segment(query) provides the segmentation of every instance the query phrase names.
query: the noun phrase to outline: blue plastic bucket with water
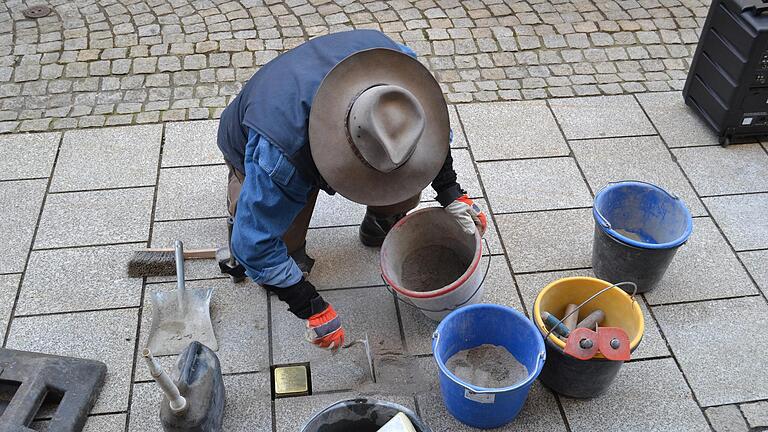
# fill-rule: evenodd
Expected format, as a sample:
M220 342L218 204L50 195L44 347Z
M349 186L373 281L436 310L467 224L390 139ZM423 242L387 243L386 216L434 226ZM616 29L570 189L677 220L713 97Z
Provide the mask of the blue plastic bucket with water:
M495 428L509 423L518 415L524 404L531 386L541 371L545 361L546 353L542 337L533 323L521 313L509 307L492 304L476 304L457 309L444 318L433 335L432 346L435 359L439 368L439 378L442 395L446 408L456 419L470 426L480 428ZM503 388L488 388L480 387L464 382L448 370L445 364L457 352L473 348L484 344L491 344L505 347L528 371L527 378L514 385Z
M592 262L594 273L599 278L613 283L629 281L636 283L638 293L650 291L660 281L679 247L687 241L692 232L692 217L687 207L680 198L653 184L637 181L625 181L610 184L598 192L594 199L593 214L595 222Z

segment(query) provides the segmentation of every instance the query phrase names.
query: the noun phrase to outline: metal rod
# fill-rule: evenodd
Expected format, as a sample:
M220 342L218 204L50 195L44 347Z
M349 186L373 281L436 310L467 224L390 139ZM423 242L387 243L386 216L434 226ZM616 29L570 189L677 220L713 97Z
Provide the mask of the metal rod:
M180 315L185 313L185 285L183 245L182 240L175 240L175 257L177 280L177 297Z
M166 372L162 368L158 361L153 357L149 349L145 348L142 353L151 375L170 402L170 409L176 414L184 412L188 406L185 398L181 396L178 388L173 382Z

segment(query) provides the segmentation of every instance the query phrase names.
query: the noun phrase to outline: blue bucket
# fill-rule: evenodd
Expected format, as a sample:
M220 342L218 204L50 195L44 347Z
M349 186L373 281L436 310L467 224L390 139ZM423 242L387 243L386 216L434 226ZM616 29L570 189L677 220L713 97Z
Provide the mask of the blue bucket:
M625 181L610 184L598 192L594 199L593 216L595 220L595 232L592 261L594 272L598 278L614 283L630 281L637 284L637 293L647 292L656 286L663 276L678 248L688 240L692 232L692 217L687 207L680 198L653 184L637 181Z
M545 361L546 353L542 338L534 324L521 313L509 307L492 304L476 304L457 309L444 318L433 335L432 347L434 356L439 368L439 379L443 399L447 409L456 419L470 426L480 428L493 428L502 426L512 421L523 407L531 386L541 371ZM448 370L445 364L451 356L460 351L473 348L485 344L504 346L528 371L528 378L512 386L494 389L475 386L462 381Z

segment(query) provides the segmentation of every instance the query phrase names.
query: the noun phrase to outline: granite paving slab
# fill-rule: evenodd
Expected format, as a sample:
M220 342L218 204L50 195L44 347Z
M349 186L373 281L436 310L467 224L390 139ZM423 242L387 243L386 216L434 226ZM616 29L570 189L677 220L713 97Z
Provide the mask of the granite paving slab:
M228 216L226 204L227 178L227 168L223 165L215 165L179 168L167 168L161 169L159 178L155 216L155 221L221 217Z
M13 306L17 295L19 284L21 278L21 274L9 274L7 275L0 275L0 340L4 340L10 317L11 317Z
M474 156L477 161L555 156L568 156L569 150L552 113L545 101L522 101L518 102L459 104L458 109Z
M539 292L550 283L562 278L581 276L595 277L590 268L585 270L562 271L543 273L534 273L515 276L518 282L519 289L522 294L526 306L526 313L530 314L532 312L535 299ZM669 356L670 353L654 319L650 314L646 303L641 297L637 297L640 307L643 312L645 325L645 331L642 340L636 349L632 354L632 359L640 359Z
M61 147L51 183L51 192L90 190L136 186L147 186L155 184L162 136L162 125L142 125L108 128L68 131L64 133Z
M450 144L450 148L467 148L467 142L462 124L459 118L456 105L448 105L449 119L452 132L452 140Z
M338 393L330 393L318 394L310 396L290 398L277 399L274 404L275 408L275 415L277 432L295 432L301 430L306 423L317 413L338 401L359 398L360 394L351 392L342 392ZM414 411L416 409L413 397L404 396L382 395L374 395L366 395L366 397L383 400L399 404Z
M666 143L669 148L705 145L719 145L718 138L709 125L704 122L694 110L686 105L680 92L673 92L649 93L636 94L637 99Z
M747 402L768 398L768 376L764 372L764 364L758 360L763 358L764 345L759 338L754 337L754 329L763 328L768 324L768 307L764 298L759 296L695 303L652 307L654 312L671 348L699 402L703 407L733 403Z
M254 374L232 375L223 377L226 398L222 430L229 432L241 432L268 431L272 430L272 423L269 376L267 373L252 373ZM133 385L133 392L128 429L129 432L162 431L159 415L159 406L162 396L155 383L137 383Z
M36 251L31 253L24 280L22 285L16 310L16 315L25 315L140 306L141 302L142 283L141 279L127 277L125 268L132 255L132 251L145 245L139 244Z
M743 193L768 191L768 155L759 144L744 144L725 147L718 146L674 149L672 151L700 196Z
M88 418L82 432L125 432L127 414L107 414L105 415L96 415L88 417ZM35 421L30 427L34 430L40 432L54 432L49 429L50 421Z
M483 285L484 294L480 302L505 305L524 313L524 309L521 306L516 286L508 267L505 257L501 255L490 256L490 266ZM414 355L432 354L431 344L432 335L438 323L426 317L421 311L410 305L400 302L399 307L401 320L408 352ZM479 271L485 271L489 257L483 257ZM467 297L471 296L470 292Z
M646 293L645 297L651 305L687 301L705 300L754 294L758 292L748 275L710 218L694 218L694 231L688 242L681 246L659 284L652 290Z
M166 124L163 147L162 167L172 167L198 165L220 164L225 162L223 156L217 145L218 120L206 120L202 121L172 122Z
M370 381L366 357L362 349L358 346L343 351L335 355L325 350L318 349L305 340L305 321L295 317L276 296L271 296L273 362L277 364L309 361L311 363L313 392L357 389ZM361 339L367 334L374 354L385 352L399 352L403 349L393 296L383 286L369 288L337 290L322 292L323 298L334 307L343 322L347 341Z
M500 234L515 273L580 268L591 266L592 241L594 226L591 209L572 209L530 213L509 214L496 216Z
M18 317L13 320L7 342L7 348L97 360L107 364L107 373L104 386L91 413L111 413L127 411L138 317L138 309L123 309L25 317Z
M595 194L610 182L626 180L638 180L653 183L678 196L682 199L693 215L706 215L706 211L683 173L671 157L668 150L658 137L633 137L596 140L572 141L570 145L585 176Z
M366 212L366 206L352 201L345 198L339 194L331 195L321 191L318 195L317 201L315 207L310 223L310 228L318 228L331 227L345 225L359 225L362 221ZM422 197L427 194L422 193Z
M721 406L706 408L705 413L713 429L718 432L733 432L748 431L749 427L740 410L738 405L725 405Z
M267 348L268 334L267 295L264 289L250 281L234 284L227 279L191 281L185 285L189 289L214 289L210 311L214 331L219 347L217 351L223 373L235 373L258 372L268 370L269 361ZM176 290L176 283L148 284L145 294L139 344L140 348L136 354L136 370L134 376L135 381L150 381L152 378L141 356L141 352L148 342L154 305L151 299L152 293ZM163 367L170 369L176 361L176 356L157 357Z
M154 188L132 188L129 189L52 194L48 196L41 218L34 245L35 249L135 242L144 242L148 240L150 218Z
M26 134L8 135L0 137L0 180L26 179L48 177L51 172L61 137L61 133L41 133L37 134Z
M554 114L567 139L582 139L608 137L618 137L655 134L656 132L636 100L631 95L623 95L619 96L605 96L559 99L552 99L548 101Z
M510 161L488 162L480 163L479 168L488 196L496 214L502 213L560 209L591 206L592 198L573 158L547 158Z
M621 431L701 431L708 430L708 425L701 411L694 400L683 376L672 358L627 363L623 365L616 380L605 394L596 398L583 400L566 398L560 398L572 432L600 430Z
M0 248L4 251L0 256L0 273L10 273L23 271L43 200L47 184L47 180L27 180L21 181L0 182L0 234Z
M340 288L378 285L382 284L379 256L379 248L365 247L358 238L358 226L310 229L307 235L306 253L315 259L315 264L310 275L309 280L320 290Z
M768 248L768 220L765 216L765 210L768 206L768 192L759 194L740 195L704 198L703 202L708 208L717 223L736 251Z
M740 405L740 408L748 423L749 427L753 428L764 427L768 427L768 401L760 401L762 402L749 403Z
M453 149L451 153L453 160L453 167L457 175L457 181L466 192L470 198L483 198L483 190L481 189L476 170L469 151L465 149ZM433 194L431 187L426 188L429 192L424 194L431 198Z
M768 250L761 250L763 251L743 252L738 254L745 267L764 294L768 295Z
M159 222L153 224L151 247L155 248L174 248L175 239L182 240L185 249L199 249L228 247L226 218L205 219ZM220 278L229 278L221 273L215 259L202 259L198 260L185 260L185 280ZM169 281L176 281L176 276L149 277L148 282Z

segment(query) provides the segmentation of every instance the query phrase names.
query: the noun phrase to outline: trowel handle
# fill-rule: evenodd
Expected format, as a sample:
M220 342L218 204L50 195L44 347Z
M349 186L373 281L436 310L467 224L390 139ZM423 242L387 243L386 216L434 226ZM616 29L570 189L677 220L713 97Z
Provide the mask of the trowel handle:
M183 244L181 240L176 240L174 245L175 247L175 259L177 279L177 297L179 304L180 311L184 311L185 284L184 265Z

